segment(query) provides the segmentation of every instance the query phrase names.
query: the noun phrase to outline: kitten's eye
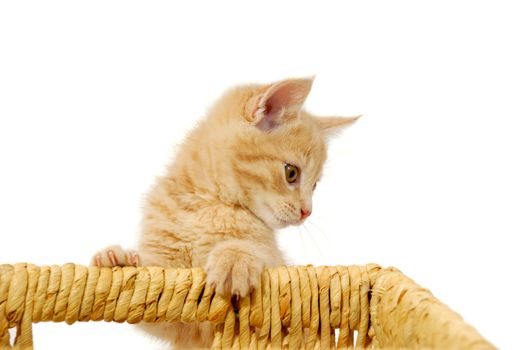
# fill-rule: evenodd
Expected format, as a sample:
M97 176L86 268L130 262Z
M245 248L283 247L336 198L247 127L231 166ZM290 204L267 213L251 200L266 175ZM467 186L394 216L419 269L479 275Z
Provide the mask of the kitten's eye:
M297 179L299 175L300 171L296 166L289 164L286 163L285 166L285 176L288 183L294 183Z

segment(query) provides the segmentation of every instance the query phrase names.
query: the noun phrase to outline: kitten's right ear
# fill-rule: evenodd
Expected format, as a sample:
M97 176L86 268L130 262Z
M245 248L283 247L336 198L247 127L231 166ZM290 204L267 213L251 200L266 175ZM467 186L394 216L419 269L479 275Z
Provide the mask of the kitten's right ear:
M311 89L313 78L308 78L304 79L290 79L281 81L271 85L261 94L255 97L251 107L251 117L253 124L263 131L270 131L289 120L297 118L300 110Z

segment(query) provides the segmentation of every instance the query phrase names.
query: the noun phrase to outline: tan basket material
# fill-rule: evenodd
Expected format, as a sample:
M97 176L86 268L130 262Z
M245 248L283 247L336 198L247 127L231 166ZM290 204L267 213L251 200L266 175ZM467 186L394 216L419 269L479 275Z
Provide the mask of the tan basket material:
M32 323L47 321L74 323L78 321L149 322L211 322L216 325L213 348L255 349L280 348L301 349L408 348L465 349L495 349L474 328L464 322L461 317L395 268L382 268L374 264L363 266L284 267L269 269L262 274L262 286L240 302L238 311L229 300L216 295L205 283L206 276L201 269L167 269L156 267L97 268L71 264L38 267L30 264L0 265L0 349L33 349ZM10 341L8 328L18 327L14 345Z

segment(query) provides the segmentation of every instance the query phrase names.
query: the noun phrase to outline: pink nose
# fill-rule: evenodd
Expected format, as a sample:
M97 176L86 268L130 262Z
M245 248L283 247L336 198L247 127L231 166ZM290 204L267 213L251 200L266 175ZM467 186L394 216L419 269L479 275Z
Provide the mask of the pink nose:
M301 209L301 220L302 220L310 216L311 215L311 211L307 210Z

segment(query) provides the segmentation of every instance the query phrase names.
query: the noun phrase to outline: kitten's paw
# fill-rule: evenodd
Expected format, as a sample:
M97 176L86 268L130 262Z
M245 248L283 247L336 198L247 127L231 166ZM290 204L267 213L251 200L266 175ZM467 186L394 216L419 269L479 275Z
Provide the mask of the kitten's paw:
M117 245L106 248L96 253L92 258L91 262L91 266L103 267L128 266L140 266L140 259L138 253L134 251L130 250L123 250L120 246Z
M262 260L248 253L234 249L222 249L210 253L205 268L207 275L207 283L215 288L216 293L225 296L233 296L244 297L260 285L260 280L264 265Z

